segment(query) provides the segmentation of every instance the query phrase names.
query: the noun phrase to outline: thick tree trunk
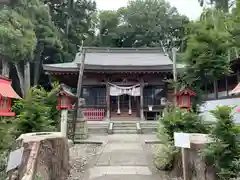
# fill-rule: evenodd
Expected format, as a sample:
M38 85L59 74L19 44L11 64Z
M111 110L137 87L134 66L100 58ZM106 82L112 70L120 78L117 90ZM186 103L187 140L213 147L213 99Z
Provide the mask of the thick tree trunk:
M2 75L8 78L9 78L9 71L10 73L9 62L3 57L1 57L2 65Z
M25 62L24 67L24 89L25 97L27 95L30 88L30 62L26 61L28 62Z
M21 70L21 68L19 64L18 63L14 63L14 65L16 69L19 80L20 87L21 91L23 97L25 97L26 93L25 95L25 89L24 84L25 86L24 81L24 76Z
M52 133L44 132L42 133L33 133L23 134L17 139L17 143L23 148L23 152L22 162L19 168L16 169L19 179L24 180L32 180L36 179L47 180L66 180L68 177L70 168L69 163L69 155L68 142L66 138L62 137L61 133ZM11 175L9 172L8 176L10 177ZM8 179L13 180L13 177Z
M36 48L36 53L34 65L34 86L38 85L40 69L42 64L42 57L41 59L42 51L41 45L39 42Z

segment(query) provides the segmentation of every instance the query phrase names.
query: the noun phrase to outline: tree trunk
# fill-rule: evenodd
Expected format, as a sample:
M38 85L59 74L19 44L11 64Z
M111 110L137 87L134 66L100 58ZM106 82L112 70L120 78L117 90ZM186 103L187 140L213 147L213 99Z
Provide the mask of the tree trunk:
M30 62L28 61L26 61L24 65L24 89L25 97L27 95L30 88Z
M41 132L39 133L34 133L22 134L17 140L17 144L19 144L21 148L23 148L23 152L22 162L17 170L17 174L21 180L32 180L36 179L47 180L67 180L70 170L69 161L69 157L68 142L66 138L62 137L61 133L55 132L57 133L51 133ZM9 178L11 175L9 173ZM12 178L9 180L13 180Z
M21 91L23 97L25 97L25 93L24 80L24 76L21 70L21 68L19 64L18 63L14 63L14 65L16 69L19 80L20 87Z
M9 66L9 62L2 56L1 58L2 64L2 75L8 78L9 78L9 74L10 70Z
M42 50L41 45L39 42L36 48L36 54L34 64L34 86L38 85L39 78L40 68L40 67L42 63L41 54L42 56Z

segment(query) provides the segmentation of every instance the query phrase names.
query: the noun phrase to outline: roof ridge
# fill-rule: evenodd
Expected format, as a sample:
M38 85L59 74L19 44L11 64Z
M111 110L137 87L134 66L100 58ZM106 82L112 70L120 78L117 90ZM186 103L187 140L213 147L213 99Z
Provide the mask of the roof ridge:
M84 47L82 48L86 50L86 53L164 53L164 51L162 47L146 47L134 48L130 47L132 48L123 48L107 47Z

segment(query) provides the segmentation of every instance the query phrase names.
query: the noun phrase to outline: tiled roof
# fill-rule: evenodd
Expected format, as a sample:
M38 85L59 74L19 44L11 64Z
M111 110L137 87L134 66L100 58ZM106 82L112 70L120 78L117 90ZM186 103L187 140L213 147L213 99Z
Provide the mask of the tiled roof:
M172 62L170 58L166 55L158 48L139 48L141 49L125 48L83 48L86 52L85 61L85 69L94 70L105 70L109 69L114 70L172 70ZM77 53L75 58L73 62L69 63L53 64L46 64L43 66L46 71L53 71L54 69L60 71L76 71L81 63L81 59L82 53Z

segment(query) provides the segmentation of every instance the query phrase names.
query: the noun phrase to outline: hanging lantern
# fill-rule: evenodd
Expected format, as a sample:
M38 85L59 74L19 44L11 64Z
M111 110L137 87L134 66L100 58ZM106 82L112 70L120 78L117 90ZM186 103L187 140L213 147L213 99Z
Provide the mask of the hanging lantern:
M184 108L189 109L191 108L191 98L192 96L196 96L196 93L191 90L187 88L188 89L185 89L176 94L177 98L177 103L180 108Z
M72 109L74 101L75 101L76 97L73 93L72 94L70 90L66 85L62 84L61 83L60 88L57 94L58 100L57 109L60 110L66 109L68 110Z
M12 99L21 99L21 98L14 90L11 85L12 81L7 78L3 76L0 76L0 116L15 116L15 112L11 112L12 103Z

